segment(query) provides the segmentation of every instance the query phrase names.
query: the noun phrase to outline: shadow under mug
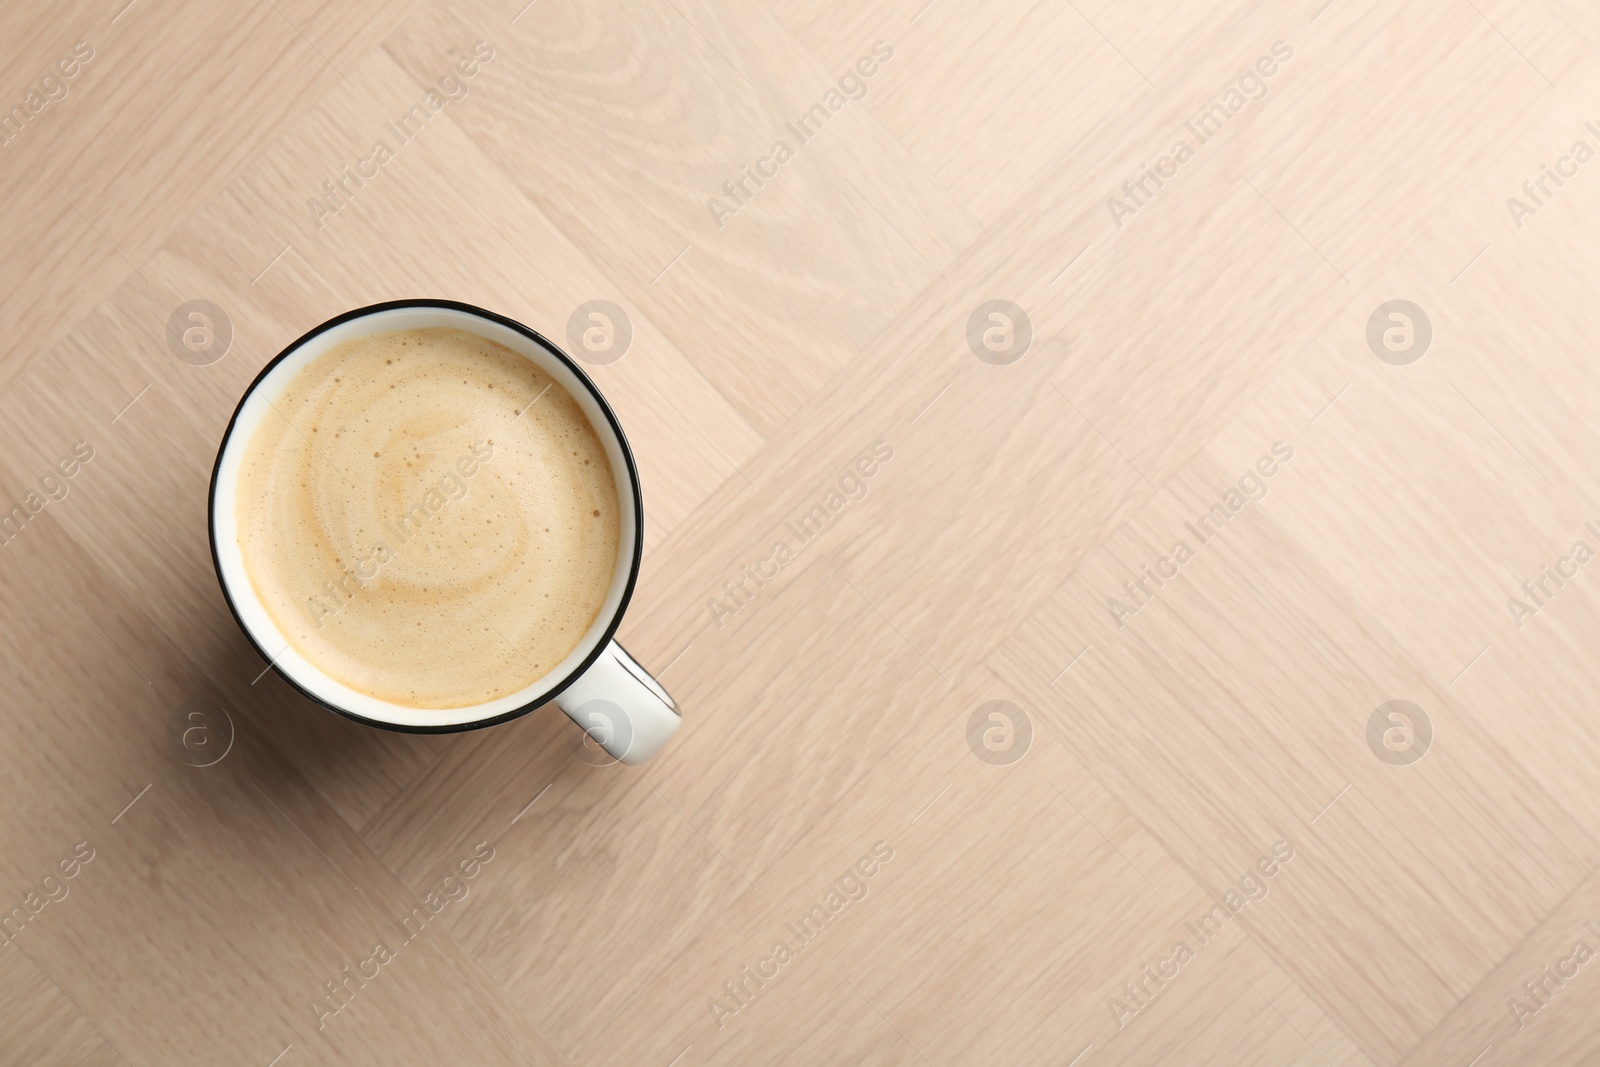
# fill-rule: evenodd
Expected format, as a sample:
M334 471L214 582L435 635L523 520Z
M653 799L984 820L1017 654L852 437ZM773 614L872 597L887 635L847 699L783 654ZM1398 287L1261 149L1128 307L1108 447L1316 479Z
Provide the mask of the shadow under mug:
M245 392L222 438L210 486L209 529L213 560L225 599L248 640L286 681L316 703L353 720L392 730L421 733L461 731L503 723L553 701L612 757L629 765L645 761L664 745L681 721L672 698L613 638L634 589L642 555L643 506L637 467L615 414L586 374L551 342L518 322L471 305L445 300L401 300L349 311L307 332L267 364ZM348 340L377 333L434 327L456 328L479 335L527 358L567 390L587 417L609 458L619 500L620 537L611 586L596 618L572 652L556 668L517 692L471 707L441 710L413 708L387 702L341 684L311 663L294 648L265 609L245 569L238 541L237 490L244 452L251 437L300 370L332 348Z

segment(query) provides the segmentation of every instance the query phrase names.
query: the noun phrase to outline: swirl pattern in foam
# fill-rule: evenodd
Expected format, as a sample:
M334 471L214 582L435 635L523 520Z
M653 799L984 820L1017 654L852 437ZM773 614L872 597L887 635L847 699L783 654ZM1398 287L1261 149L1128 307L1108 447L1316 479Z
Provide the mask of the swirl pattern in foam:
M575 648L596 618L611 586L620 536L619 499L605 448L576 401L541 368L501 345L464 331L434 328L396 331L353 339L331 349L298 372L246 445L236 506L241 556L256 593L285 637L308 661L339 682L391 704L434 709L469 707L520 691L551 671Z

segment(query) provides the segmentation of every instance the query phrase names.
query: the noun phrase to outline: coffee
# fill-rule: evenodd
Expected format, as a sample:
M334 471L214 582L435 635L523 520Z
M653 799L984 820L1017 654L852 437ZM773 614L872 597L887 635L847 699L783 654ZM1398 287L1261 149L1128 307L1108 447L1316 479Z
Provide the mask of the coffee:
M469 707L520 691L555 669L571 653L598 616L612 584L622 527L617 486L602 441L573 397L541 368L513 351L467 331L431 327L378 334L342 342L300 370L246 444L235 503L241 557L256 594L286 639L312 665L349 688L390 703L427 710Z

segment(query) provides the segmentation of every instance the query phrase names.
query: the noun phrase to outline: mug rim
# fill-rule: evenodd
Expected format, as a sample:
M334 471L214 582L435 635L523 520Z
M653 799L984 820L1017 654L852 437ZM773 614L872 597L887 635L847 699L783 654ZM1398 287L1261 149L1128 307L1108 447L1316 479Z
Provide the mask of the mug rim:
M552 702L578 679L610 648L633 594L641 566L644 535L642 489L633 451L611 406L586 372L563 350L539 332L511 318L468 303L441 298L410 298L376 303L347 311L319 324L291 342L262 367L243 392L222 435L210 479L207 504L208 545L220 589L237 626L252 647L269 663L267 667L313 703L355 722L395 732L418 734L457 733L501 724L516 719ZM437 724L402 723L358 714L307 688L278 665L277 658L267 653L241 615L225 577L217 546L216 497L223 459L244 406L275 368L309 341L331 329L357 319L389 310L441 308L482 318L520 334L548 352L574 374L603 413L622 454L632 492L635 534L631 561L619 601L595 646L584 659L535 701L489 717L466 722Z

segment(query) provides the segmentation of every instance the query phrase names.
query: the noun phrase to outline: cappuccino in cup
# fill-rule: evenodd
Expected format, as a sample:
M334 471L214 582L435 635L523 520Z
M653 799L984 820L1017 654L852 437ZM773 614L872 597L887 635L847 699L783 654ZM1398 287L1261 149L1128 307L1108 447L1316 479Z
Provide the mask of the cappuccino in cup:
M601 438L573 396L537 363L478 333L438 325L368 334L337 344L295 373L244 445L234 506L238 544L245 574L281 635L306 661L342 685L386 703L421 709L466 709L523 691L562 663L592 628L612 587L622 533L617 481Z
M548 339L507 316L453 300L408 298L359 308L330 319L288 344L247 387L222 437L211 479L208 514L211 555L226 605L266 665L249 684L273 671L303 695L342 717L386 729L433 734L495 726L553 705L583 729L574 754L637 765L663 749L682 721L674 699L615 639L641 570L644 506L637 464L616 414L582 368Z

